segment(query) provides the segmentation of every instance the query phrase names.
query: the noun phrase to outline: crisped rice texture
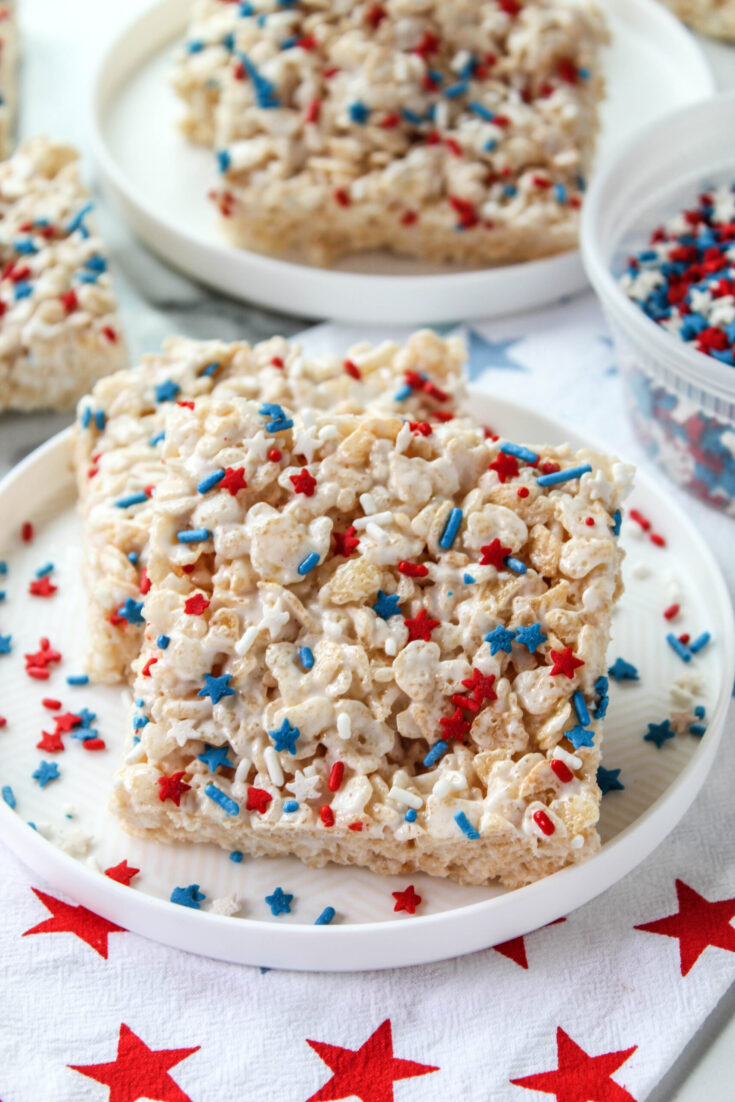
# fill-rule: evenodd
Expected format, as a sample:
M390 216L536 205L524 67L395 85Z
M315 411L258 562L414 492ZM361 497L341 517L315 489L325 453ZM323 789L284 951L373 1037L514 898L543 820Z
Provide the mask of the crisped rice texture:
M345 357L329 356L304 357L299 346L276 337L253 348L244 343L200 342L175 337L166 342L162 355L145 356L139 366L103 379L80 404L75 434L75 460L84 530L85 562L84 575L88 596L88 671L95 681L112 682L126 678L141 646L142 626L117 614L127 600L140 601L145 585L148 540L154 508L150 495L163 476L162 450L165 415L173 402L197 399L206 394L235 394L266 402L284 402L305 412L309 407L359 412L367 407L423 420L449 416L464 398L464 347L458 339L443 340L429 331L414 334L403 347L390 341L374 347L364 343L351 348ZM305 435L301 445L306 459L312 447ZM267 435L261 430L257 439L263 448Z
M0 164L0 257L3 266L0 278L0 409L72 408L100 377L120 369L126 362L126 350L103 247L96 227L89 193L79 179L77 154L72 148L37 137L24 142L9 159Z
M264 0L248 5L199 0L173 73L174 86L187 104L182 126L189 139L216 147L221 183L213 193L225 235L236 245L268 253L298 253L320 264L367 249L384 248L424 259L477 265L522 260L564 251L575 245L581 192L593 156L603 84L599 53L607 34L601 14L589 0L454 0L320 1L304 0L294 5Z
M731 0L663 0L667 5L683 20L697 30L712 36L728 39L735 40L735 6Z
M17 102L18 35L16 5L14 0L6 0L0 7L0 159L9 156L12 148L16 120Z
M207 398L171 411L166 421L166 473L155 492L145 605L145 638L134 685L136 737L113 787L113 809L130 832L161 840L210 841L255 855L292 853L314 866L333 860L391 873L424 871L472 883L524 884L586 857L598 847L600 723L594 719L614 603L622 589L615 513L631 479L630 469L605 457L563 447L516 459L464 419L424 428L386 417L319 414L308 425L297 413L278 420L246 400ZM554 487L539 483L540 474L583 464L592 468ZM263 427L283 456L278 464L263 462ZM314 441L306 462L301 437L307 431ZM165 793L179 781L178 804Z

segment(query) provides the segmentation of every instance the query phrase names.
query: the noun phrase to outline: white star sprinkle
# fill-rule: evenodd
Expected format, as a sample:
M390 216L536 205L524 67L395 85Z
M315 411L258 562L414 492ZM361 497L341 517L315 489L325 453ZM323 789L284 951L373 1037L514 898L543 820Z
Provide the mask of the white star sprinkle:
M265 608L259 626L261 630L267 629L272 640L279 634L281 629L290 620L290 615L288 611L283 608L282 600L279 596L275 603Z
M295 774L293 780L285 785L286 789L292 793L294 797L299 803L303 803L309 800L315 800L319 798L321 794L322 784L322 779L319 775L306 776L305 772L298 770Z

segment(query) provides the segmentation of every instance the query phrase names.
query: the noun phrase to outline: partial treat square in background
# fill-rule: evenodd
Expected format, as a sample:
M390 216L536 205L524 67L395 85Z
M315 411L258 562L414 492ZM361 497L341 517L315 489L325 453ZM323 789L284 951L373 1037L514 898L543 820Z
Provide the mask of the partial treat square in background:
M354 412L371 409L431 422L452 416L465 398L465 350L461 339L444 340L429 330L413 334L404 346L391 342L355 345L342 357L329 355L306 357L299 346L277 337L252 347L245 343L201 342L180 338L169 339L160 355L145 356L139 366L103 379L80 404L75 432L75 457L85 552L84 578L88 596L88 671L95 681L109 682L127 679L142 642L142 622L137 609L147 588L148 542L154 507L152 494L166 472L162 459L165 417L172 403L198 399L205 395L240 395L254 400L282 403L300 409L306 427L310 408ZM311 431L305 428L298 443L305 462L309 463L314 445ZM276 441L261 455L264 462L272 451L275 471L279 465ZM263 426L258 436L259 446L266 438Z
M620 593L619 504L631 481L631 469L604 456L565 447L536 451L491 439L465 419L422 427L386 416L317 414L307 422L275 404L206 397L168 414L163 452L166 471L154 494L143 651L137 660L130 751L114 785L113 809L130 832L157 839L213 842L254 855L294 854L313 866L332 860L390 873L427 872L477 884L498 878L510 887L537 879L596 851L600 793L596 781L604 707L606 655L613 606ZM314 440L306 463L301 440L307 432ZM279 463L265 461L270 443L282 454Z
M24 142L10 158L0 164L0 350L0 410L68 409L103 376L124 367L128 359L103 245L96 226L90 194L79 178L78 154L70 147L37 137Z
M10 155L14 142L17 108L17 76L19 55L18 32L15 0L8 0L0 5L0 158L5 158Z
M678 16L692 27L702 33L726 39L735 40L735 6L731 0L664 0L665 4Z
M418 6L410 0L324 5L317 0L285 5L269 0L240 4L203 0L194 6L190 31L175 65L172 83L187 104L182 127L191 140L215 146L221 181L213 193L225 235L236 245L271 254L298 253L325 264L344 254L382 248L428 260L483 264L530 259L564 251L576 245L580 199L594 150L603 85L599 49L607 37L603 16L588 0L431 0Z

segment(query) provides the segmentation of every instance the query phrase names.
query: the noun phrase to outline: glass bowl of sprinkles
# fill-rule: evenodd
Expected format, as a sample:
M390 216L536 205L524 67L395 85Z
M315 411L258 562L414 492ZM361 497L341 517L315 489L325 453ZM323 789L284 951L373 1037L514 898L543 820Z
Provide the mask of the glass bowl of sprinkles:
M630 416L648 455L677 483L713 507L735 517L735 142L735 93L729 93L692 105L639 132L618 154L601 165L584 205L580 245L587 274L601 301L614 340Z

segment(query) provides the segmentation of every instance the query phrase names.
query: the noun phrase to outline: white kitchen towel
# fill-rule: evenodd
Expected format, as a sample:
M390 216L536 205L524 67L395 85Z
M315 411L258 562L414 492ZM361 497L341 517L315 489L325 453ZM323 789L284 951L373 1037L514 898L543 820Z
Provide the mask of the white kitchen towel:
M0 848L0 961L0 1097L3 1102L187 1102L327 1102L350 1098L366 1102L441 1102L449 1096L467 1102L555 1099L560 1102L643 1102L735 978L735 847L730 776L735 775L735 711L731 710L723 750L707 784L680 826L644 864L608 892L561 922L494 949L444 963L380 973L308 975L228 965L177 952L114 928L46 887L8 852ZM588 295L549 311L463 329L471 352L471 373L484 389L534 406L600 437L625 456L645 463L627 427L613 353L598 308ZM724 559L733 523L686 499L688 511ZM365 333L323 324L304 336L310 349L340 349Z

